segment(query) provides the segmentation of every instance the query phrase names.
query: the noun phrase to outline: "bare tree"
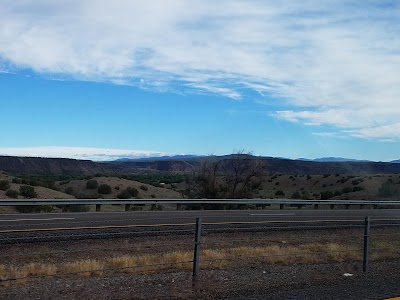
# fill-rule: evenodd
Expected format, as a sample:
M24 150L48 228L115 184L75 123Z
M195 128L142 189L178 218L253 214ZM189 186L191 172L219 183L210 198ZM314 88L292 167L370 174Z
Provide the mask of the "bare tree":
M210 157L204 160L200 167L196 177L196 181L198 185L198 189L197 193L200 198L228 198L232 199L243 198L252 198L255 190L260 186L262 179L265 174L266 168L264 161L247 153L238 152L224 158Z

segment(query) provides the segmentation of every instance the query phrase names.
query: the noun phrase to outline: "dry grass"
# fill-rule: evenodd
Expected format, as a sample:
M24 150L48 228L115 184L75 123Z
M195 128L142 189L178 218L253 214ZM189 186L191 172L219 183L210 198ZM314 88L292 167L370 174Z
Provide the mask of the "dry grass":
M86 259L66 263L62 265L53 264L31 263L18 266L10 266L0 265L0 277L5 278L17 278L35 276L53 276L59 274L74 274L86 277L93 276L101 276L105 270L121 271L127 273L155 272L169 269L182 270L190 270L192 267L193 252L189 251L175 251L161 254L127 255L116 257L105 257L100 260ZM233 266L254 264L254 263L283 264L300 264L330 262L340 262L348 260L355 260L360 259L360 253L356 252L353 246L330 243L312 243L293 246L270 245L263 247L239 247L219 249L204 249L201 253L201 269L218 269Z

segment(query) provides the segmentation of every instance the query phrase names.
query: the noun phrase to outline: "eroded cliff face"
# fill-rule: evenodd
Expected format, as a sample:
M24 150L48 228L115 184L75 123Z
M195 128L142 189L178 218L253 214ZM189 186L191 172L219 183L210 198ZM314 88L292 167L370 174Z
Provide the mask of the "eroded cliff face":
M0 156L0 170L7 172L8 174L17 176L20 175L92 175L98 173L104 173L105 171L102 166L92 161L86 160L80 160L57 158L22 157Z

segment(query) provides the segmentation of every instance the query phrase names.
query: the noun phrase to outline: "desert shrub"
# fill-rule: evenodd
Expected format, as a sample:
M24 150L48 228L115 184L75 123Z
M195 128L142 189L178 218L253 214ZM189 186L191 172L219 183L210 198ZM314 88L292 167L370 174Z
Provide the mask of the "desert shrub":
M342 192L345 193L349 193L353 191L354 190L350 187L346 187L342 189Z
M126 199L131 198L131 193L126 189L124 190L122 190L119 194L118 192L117 198L122 199Z
M100 185L99 185L98 189L98 193L103 194L110 194L112 190L110 185L106 184L102 184Z
M356 186L354 187L353 188L353 192L361 191L365 189L364 188L360 186Z
M127 189L130 193L132 197L137 197L139 193L139 192L136 188L132 187L128 187Z
M298 191L294 191L296 192L292 193L291 198L294 199L301 199L301 193Z
M325 191L321 193L321 200L326 200L331 198L335 195L330 191Z
M275 185L279 185L281 183L277 182L276 181Z
M150 198L156 198L156 195L154 194L149 195L152 197Z
M334 196L338 196L342 195L342 191L336 190L334 194Z
M18 191L13 190L9 189L8 191L7 189L6 195L7 197L17 199L19 194Z
M18 178L13 178L12 181L12 183L21 184L22 183L22 179Z
M358 185L361 181L358 179L354 179L356 180L352 180L352 184L354 185Z
M36 193L34 188L31 186L24 185L20 186L20 192L21 196L25 197L26 198L35 198L37 197L37 193Z
M330 176L330 174L325 174L324 173L323 178L326 178Z
M74 191L73 187L68 187L63 191L67 194L73 194L74 192Z
M87 181L86 184L87 189L94 189L98 188L98 184L97 180L91 179Z
M312 178L308 173L307 177L307 181L308 180Z
M7 190L10 188L10 182L7 180L0 180L0 190L6 191Z
M378 195L384 197L394 196L398 191L392 179L388 179L387 181L383 182L381 186L378 191Z
M29 185L34 186L38 186L39 185L38 181L34 179L30 179L28 182Z
M123 190L116 196L120 199L127 199L133 197L137 197L139 193L139 192L136 188L132 187L129 187L124 190Z
M116 190L120 190L120 187L119 186L115 186L114 189Z
M148 187L146 185L142 185L141 184L140 189L144 191L148 191Z
M305 200L310 200L311 198L310 193L307 191L303 191L302 193L302 197L301 198Z
M285 195L284 191L281 190L277 190L279 191L276 191L275 195L280 196L285 196Z

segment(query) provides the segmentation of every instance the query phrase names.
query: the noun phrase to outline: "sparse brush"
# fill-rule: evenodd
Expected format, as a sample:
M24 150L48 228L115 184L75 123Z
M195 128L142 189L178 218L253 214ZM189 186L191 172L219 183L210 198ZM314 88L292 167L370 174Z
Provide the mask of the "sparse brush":
M80 261L67 263L60 268L61 273L75 273L82 276L87 277L91 276L92 275L101 276L103 273L104 264L101 262L97 260L92 260L88 259L90 260L82 260Z

